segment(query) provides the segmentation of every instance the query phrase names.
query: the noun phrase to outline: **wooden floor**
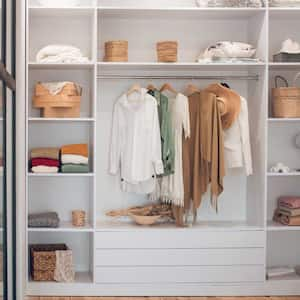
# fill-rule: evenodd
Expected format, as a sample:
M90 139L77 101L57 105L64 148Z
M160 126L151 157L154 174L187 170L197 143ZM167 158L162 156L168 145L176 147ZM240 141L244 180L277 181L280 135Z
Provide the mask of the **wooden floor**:
M295 296L293 297L29 297L29 299L27 300L132 300L130 299L137 300L300 300L300 296Z

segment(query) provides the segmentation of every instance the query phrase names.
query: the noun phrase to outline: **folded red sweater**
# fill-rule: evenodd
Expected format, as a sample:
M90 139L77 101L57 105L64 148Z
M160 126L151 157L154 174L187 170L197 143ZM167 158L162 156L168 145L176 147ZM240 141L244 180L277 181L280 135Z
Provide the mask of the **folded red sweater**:
M33 158L31 161L31 165L32 167L44 165L43 166L55 167L59 167L60 166L60 162L59 160L44 158Z

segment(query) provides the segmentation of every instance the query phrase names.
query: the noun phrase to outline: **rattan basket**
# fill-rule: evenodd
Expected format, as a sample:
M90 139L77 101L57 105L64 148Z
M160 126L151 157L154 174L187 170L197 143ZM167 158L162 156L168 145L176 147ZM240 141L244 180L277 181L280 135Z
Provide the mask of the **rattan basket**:
M72 222L73 226L80 227L81 227L85 226L86 222L86 215L85 211L81 210L73 210L72 213Z
M294 79L294 87L290 87L287 81L284 77L280 76L275 76L275 85L276 87L272 89L272 109L273 117L278 118L300 118L300 88L296 87L296 81L300 76L299 72ZM286 87L278 87L278 80L280 79L285 83Z
M105 44L105 52L104 61L111 62L127 62L128 60L128 41L124 41L118 40L120 41L107 41Z
M69 249L65 244L38 244L29 246L30 252L30 269L31 275L34 281L54 281L54 273L56 266L56 255L55 251L60 250L64 251Z
M165 62L169 63L173 62L177 62L178 48L178 42L176 41L162 41L157 43L157 56L158 62Z

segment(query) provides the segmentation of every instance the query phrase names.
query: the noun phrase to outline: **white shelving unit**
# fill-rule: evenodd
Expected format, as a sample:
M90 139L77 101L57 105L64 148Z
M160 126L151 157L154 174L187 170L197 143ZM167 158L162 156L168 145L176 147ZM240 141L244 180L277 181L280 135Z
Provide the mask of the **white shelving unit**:
M27 243L65 242L73 251L76 274L75 283L34 282L27 278L27 295L117 296L162 295L176 296L223 295L296 295L300 293L300 276L282 280L266 280L266 267L284 264L295 265L300 262L295 253L300 251L299 227L286 227L271 222L277 197L286 193L300 193L298 173L272 174L267 171L274 162L287 160L291 167L297 167L298 151L293 148L292 139L298 130L300 119L273 119L269 111L270 88L274 87L273 79L276 74L282 74L291 80L300 67L299 63L272 63L272 55L280 49L280 43L290 31L299 41L300 10L279 8L195 8L193 0L136 1L130 0L100 0L82 1L82 7L58 8L38 7L33 0L28 0L26 32L27 36L27 152L34 147L88 142L90 149L91 171L87 174L33 174L26 171L27 193L26 197L27 209L26 214L43 210L56 210L63 221L58 229L27 229ZM154 76L199 75L216 76L247 75L258 76L258 81L228 80L229 85L248 100L250 128L254 167L254 175L247 178L240 170L228 172L225 181L225 190L220 199L219 214L210 209L208 198L204 200L200 210L198 225L191 228L177 228L173 226L149 227L140 227L104 217L107 210L140 204L146 202L146 197L122 193L119 186L119 179L108 175L107 168L113 102L137 80L104 78L115 74L126 76L150 75ZM55 118L47 119L40 118L39 111L33 108L31 98L34 85L37 81L56 81L61 80L75 81L83 87L83 94L80 118L60 119ZM200 51L212 43L221 40L237 40L254 44L261 62L242 64L203 64L194 62ZM35 64L35 55L40 48L51 43L72 44L79 47L90 59L90 64ZM129 41L129 63L115 63L103 62L103 47L106 40L124 39ZM156 63L155 42L166 39L179 41L179 62L172 64ZM88 215L88 225L83 228L74 228L70 222L70 212L74 209L85 209ZM189 80L169 79L176 89L182 91ZM206 86L212 80L194 81L200 87ZM165 81L155 79L151 83L159 86ZM281 243L285 247L283 256L279 255ZM147 85L149 80L139 80L141 85ZM188 263L193 257L194 265Z

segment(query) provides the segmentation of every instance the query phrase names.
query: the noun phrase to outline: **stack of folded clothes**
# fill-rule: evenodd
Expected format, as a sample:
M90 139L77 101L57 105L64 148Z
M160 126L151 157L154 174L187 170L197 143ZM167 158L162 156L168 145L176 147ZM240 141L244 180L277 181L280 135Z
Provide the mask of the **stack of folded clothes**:
M28 226L31 227L35 227L40 228L38 227L47 228L55 228L59 227L60 220L58 214L55 212L46 212L44 213L37 213L29 214L28 219Z
M34 173L57 173L59 170L60 163L59 158L59 148L36 148L31 150L31 171Z
M62 173L88 173L89 171L88 158L88 145L86 144L73 144L69 145L66 145L61 148L61 164L62 162L61 169Z
M274 218L273 218L275 222L278 222L284 225L293 226L300 226L300 197L284 196L285 197L280 197L278 200L278 206L274 214Z

